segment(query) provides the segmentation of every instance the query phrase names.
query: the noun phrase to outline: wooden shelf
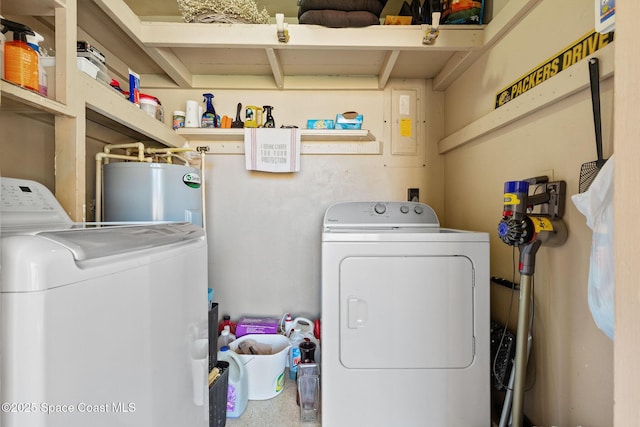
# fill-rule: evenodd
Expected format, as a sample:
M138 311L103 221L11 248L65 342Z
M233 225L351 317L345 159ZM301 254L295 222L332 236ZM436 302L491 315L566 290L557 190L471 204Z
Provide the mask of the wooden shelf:
M144 141L155 141L160 144L170 147L184 147L188 141L182 136L178 134L170 127L150 116L128 101L119 93L109 86L94 79L82 72L78 72L81 88L81 92L85 98L85 104L88 111L87 118L92 121L115 130L130 137Z
M69 107L56 101L43 96L36 92L25 89L19 86L4 80L0 80L0 101L1 99L0 110L7 112L32 113L48 113L54 115L69 117L73 117L74 115Z
M350 130L328 129L300 129L301 141L349 141L353 142L360 141L375 141L376 137L367 130ZM175 132L190 141L244 141L244 129L233 128L229 129L224 129L218 128L214 129L206 128L181 128Z
M304 129L300 129L301 139L301 154L305 155L312 154L338 154L342 155L357 154L370 154L374 155L382 153L382 145L369 130ZM210 154L244 154L244 129L181 128L175 132L193 143L190 145L207 146Z
M79 3L80 26L95 37L98 46L108 51L109 46L123 46L122 34L126 35L127 58L120 58L140 75L145 87L177 87L186 89L212 87L223 89L246 88L265 89L383 89L390 79L434 79L434 90L444 90L473 64L483 52L512 29L541 0L510 0L488 25L441 25L436 42L428 46L423 43L427 25L396 26L380 25L358 28L331 28L315 25L289 24L288 29L290 38L287 43L278 42L276 24L183 23L141 20L122 0L94 0ZM329 77L319 82L318 76Z

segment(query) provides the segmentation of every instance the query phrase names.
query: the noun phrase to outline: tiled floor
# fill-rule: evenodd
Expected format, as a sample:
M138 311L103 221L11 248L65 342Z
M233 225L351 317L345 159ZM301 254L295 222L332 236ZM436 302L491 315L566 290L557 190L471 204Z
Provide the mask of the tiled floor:
M317 427L321 426L320 421L316 422L301 422L299 406L296 403L296 386L295 381L288 379L288 369L285 375L286 378L284 390L277 396L271 399L261 401L249 400L246 410L239 418L235 419L228 418L225 426L234 427L297 427L301 426L306 427Z

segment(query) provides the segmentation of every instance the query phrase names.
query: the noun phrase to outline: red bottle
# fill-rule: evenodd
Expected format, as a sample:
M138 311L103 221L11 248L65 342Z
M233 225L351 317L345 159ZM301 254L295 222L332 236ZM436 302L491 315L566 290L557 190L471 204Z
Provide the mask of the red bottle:
M230 332L235 335L236 329L237 324L231 321L229 315L223 315L223 320L219 323L218 328L218 336L224 328L227 324L230 328Z

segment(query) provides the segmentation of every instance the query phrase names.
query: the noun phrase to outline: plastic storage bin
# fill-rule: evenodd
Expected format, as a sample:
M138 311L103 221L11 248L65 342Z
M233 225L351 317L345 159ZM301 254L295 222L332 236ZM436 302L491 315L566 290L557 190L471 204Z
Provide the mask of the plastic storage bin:
M230 349L236 352L241 344L248 340L255 340L258 344L262 344L271 347L271 354L238 354L238 356L246 368L248 379L248 400L264 400L272 398L281 393L284 387L285 377L285 368L289 349L291 345L289 341L285 336L278 334L251 334L238 338L229 345Z

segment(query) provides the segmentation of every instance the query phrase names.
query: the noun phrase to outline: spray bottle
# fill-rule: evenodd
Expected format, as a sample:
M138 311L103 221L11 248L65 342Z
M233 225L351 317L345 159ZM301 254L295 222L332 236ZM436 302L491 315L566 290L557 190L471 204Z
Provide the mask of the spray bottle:
M36 35L29 27L22 24L4 19L0 19L0 25L2 25L2 32L13 31L13 40L4 43L4 67L5 73L4 78L11 82L31 90L38 91L39 87L38 78L38 55L27 43L26 35Z
M39 79L38 90L41 95L47 96L48 90L47 88L48 82L47 74L43 64L42 57L43 57L42 52L40 48L40 43L44 41L44 37L35 31L33 35L27 35L26 37L28 45L37 53L38 57L38 75Z
M275 122L273 117L272 114L273 107L268 105L266 105L262 107L266 113L266 120L263 126L265 128L275 128Z
M216 128L220 127L220 123L217 115L215 110L213 106L213 101L214 95L210 93L203 93L204 99L206 103L206 110L203 114L201 120L201 128Z

